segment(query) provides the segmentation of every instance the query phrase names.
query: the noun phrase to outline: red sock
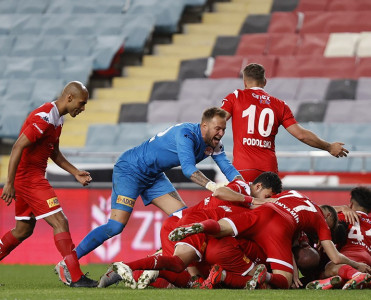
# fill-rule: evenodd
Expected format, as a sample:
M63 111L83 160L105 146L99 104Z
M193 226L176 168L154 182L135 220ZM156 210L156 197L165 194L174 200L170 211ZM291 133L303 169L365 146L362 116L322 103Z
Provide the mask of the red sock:
M160 270L159 277L160 277L167 280L167 281L180 288L184 288L188 287L189 282L191 277L187 270L180 273L175 273L171 271L163 270L161 272Z
M354 274L355 274L359 271L348 265L344 265L340 267L338 271L338 275L345 280L348 280L352 278Z
M220 231L220 226L218 222L218 221L210 219L200 222L202 225L204 229L203 231L205 234L209 234L214 235L219 233Z
M244 276L239 275L228 272L226 272L226 276L223 282L226 285L230 288L243 289L246 285L247 281L251 279L253 277L248 275Z
M61 254L66 264L71 275L71 279L73 283L79 280L83 274L80 268L79 262L77 258L76 251L72 250L76 247L73 243L69 232L61 232L63 233L56 234L54 237L55 244L58 250Z
M177 256L168 256L154 255L156 256L151 256L128 263L126 264L133 270L165 270L172 271L178 273L184 271L186 267L183 261Z
M270 284L276 288L283 289L287 289L289 288L289 284L285 276L284 276L280 274L271 274L271 279L270 277L269 284Z
M11 232L12 231L8 231L1 239L0 242L0 261L5 257L22 242L15 238Z

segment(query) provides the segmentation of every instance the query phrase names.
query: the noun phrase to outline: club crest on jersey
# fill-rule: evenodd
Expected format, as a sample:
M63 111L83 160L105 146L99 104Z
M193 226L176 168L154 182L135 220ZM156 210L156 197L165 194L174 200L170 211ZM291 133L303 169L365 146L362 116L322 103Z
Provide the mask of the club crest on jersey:
M57 197L52 197L54 198L51 198L47 200L46 200L48 204L49 208L51 208L59 205L59 201L58 201Z
M214 149L210 146L208 146L204 151L205 155L210 156L214 153Z
M135 203L135 199L134 199L120 195L119 194L116 200L116 203L120 204L133 208Z

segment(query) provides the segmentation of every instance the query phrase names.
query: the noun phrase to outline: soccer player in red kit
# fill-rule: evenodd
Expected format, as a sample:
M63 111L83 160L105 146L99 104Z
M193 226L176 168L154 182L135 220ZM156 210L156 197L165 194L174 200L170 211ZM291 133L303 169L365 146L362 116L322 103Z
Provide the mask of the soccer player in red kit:
M252 203L257 204L265 203L264 198L271 197L273 193L279 193L282 189L282 184L277 174L271 172L267 172L260 175L253 183L249 185L240 180L235 180L226 187L221 187L211 196L206 198L198 204L194 206L176 213L164 222L161 232L161 239L163 252L161 256L152 256L125 264L121 262L117 262L113 264L113 269L119 274L126 285L135 288L136 284L132 275L132 270L166 270L178 273L184 271L189 264L202 261L208 241L207 236L203 234L199 235L191 236L182 241L177 243L168 240L168 236L169 232L179 225L210 219L217 220L225 216L242 212L251 207ZM241 263L242 267L241 273L251 270L254 264L250 261L246 260ZM110 281L105 277L108 273L110 277L112 266L102 277L101 281ZM141 278L137 281L140 282Z
M255 241L263 250L267 257L266 261L270 264L273 274L267 273L265 280L258 283L263 283L266 281L271 285L278 288L289 288L292 282L293 264L293 259L291 249L293 238L300 232L313 233L317 234L322 246L331 260L338 263L348 264L357 269L363 272L369 272L371 269L368 265L356 262L339 253L331 240L331 234L329 226L334 227L337 222L337 215L335 210L330 206L325 206L319 207L313 203L305 196L295 191L288 191L275 196L278 200L274 203L267 203L256 209L239 214L229 216L218 221L210 220L179 227L169 234L169 239L176 241L197 233L204 233L214 235L218 237L229 236L238 236ZM251 285L254 286L257 284L252 282Z
M339 221L345 222L347 226L347 239L345 245L340 249L340 253L356 261L371 265L371 218L368 216L371 211L371 190L365 187L357 187L351 190L351 197L349 207L358 214L358 221L353 224L347 222L346 218L343 212L338 213ZM329 289L341 287L344 283L343 289L355 289L366 288L371 281L371 275L366 273L362 273L348 265L331 262L329 262L325 268L324 276L328 278L321 280L316 280L309 283L306 287L308 289ZM347 207L343 207L344 211Z
M247 182L251 181L264 171L270 171L278 173L277 159L275 153L275 137L281 124L289 133L302 142L316 148L328 151L331 155L338 157L347 156L348 150L342 147L345 144L339 142L329 143L321 139L315 134L299 125L295 119L289 107L285 102L274 97L265 92L264 88L266 84L265 71L264 66L253 63L246 66L243 72L244 90L238 89L224 98L221 107L221 108L228 112L227 119L232 118L233 144L233 164Z
M5 234L0 241L0 261L5 257L24 240L32 235L37 220L44 219L49 225L53 227L55 244L65 261L72 277L71 287L96 287L97 282L86 277L81 271L69 230L68 223L60 205L55 192L45 177L47 162L49 157L60 167L75 176L76 180L84 186L88 185L91 180L90 173L78 169L68 162L59 149L59 140L64 120L64 115L69 114L74 117L84 111L89 95L85 86L81 82L73 81L65 86L60 96L56 101L44 104L29 114L22 127L19 136L12 149L9 162L8 175L1 197L8 205L15 199L15 212L16 226Z

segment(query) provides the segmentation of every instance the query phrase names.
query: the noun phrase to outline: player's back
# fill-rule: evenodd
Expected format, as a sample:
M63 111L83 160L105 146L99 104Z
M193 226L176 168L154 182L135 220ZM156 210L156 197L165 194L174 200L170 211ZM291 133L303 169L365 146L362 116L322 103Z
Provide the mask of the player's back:
M278 171L277 163L275 155L275 137L278 131L279 126L283 125L285 128L297 122L296 121L290 109L285 102L274 97L265 92L264 89L258 87L242 90L236 90L227 96L223 101L222 108L229 112L232 116L232 121L234 144L234 165L239 169L253 168L265 171Z
M347 240L345 245L342 250L348 249L360 251L367 251L371 256L371 219L365 212L357 211L359 217L359 221L354 224L348 224L347 233ZM339 220L345 221L344 213L339 213Z

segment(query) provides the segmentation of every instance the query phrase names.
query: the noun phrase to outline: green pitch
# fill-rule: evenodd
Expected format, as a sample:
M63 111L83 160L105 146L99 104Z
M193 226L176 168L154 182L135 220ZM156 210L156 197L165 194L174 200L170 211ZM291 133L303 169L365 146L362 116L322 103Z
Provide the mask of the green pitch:
M365 290L343 291L339 290L329 291L291 290L257 290L253 291L239 290L228 290L224 289L216 290L163 289L132 290L125 288L121 285L115 285L105 289L74 289L63 285L58 279L53 270L53 266L4 265L0 265L0 299L5 299L9 300L14 299L20 300L27 299L49 299L53 300L64 299L96 299L100 300L107 299L136 299L134 300L147 299L175 300L180 299L210 299L214 300L218 299L229 300L245 299L260 300L266 299L283 300L289 299L302 300L324 299L328 300L335 299L355 299L359 300L364 299L371 300L371 290ZM89 272L89 278L98 279L106 270L108 265L90 265L82 267L84 272Z

